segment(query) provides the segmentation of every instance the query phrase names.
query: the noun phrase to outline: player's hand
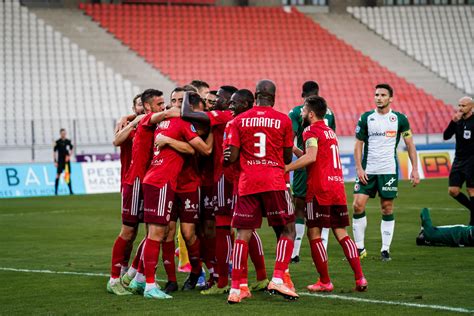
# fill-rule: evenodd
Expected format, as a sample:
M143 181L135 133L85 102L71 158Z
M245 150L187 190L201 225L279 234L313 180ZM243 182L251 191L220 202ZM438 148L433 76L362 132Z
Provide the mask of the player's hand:
M462 117L463 116L463 112L459 111L455 111L457 112L453 115L452 119L454 122L458 122Z
M368 176L364 169L357 169L357 176L360 182L365 185L368 183Z
M142 115L138 115L131 123L130 121L130 125L134 127L135 128L143 117L145 116L143 113Z
M228 148L225 148L223 153L224 161L229 162L230 162L230 160L231 152L230 147L226 147Z
M420 179L419 175L418 170L412 170L410 177L410 182L411 182L413 187L415 187L420 183Z
M70 160L70 156L66 156L65 158L65 162L69 162Z
M127 117L123 116L125 117L123 117L117 121L114 132L116 133L123 129L128 123Z
M155 139L155 146L159 148L160 149L168 144L171 140L171 138L166 136L162 134L158 134L156 138Z
M166 111L166 118L171 118L180 117L181 115L181 109L177 107L173 107L167 110Z

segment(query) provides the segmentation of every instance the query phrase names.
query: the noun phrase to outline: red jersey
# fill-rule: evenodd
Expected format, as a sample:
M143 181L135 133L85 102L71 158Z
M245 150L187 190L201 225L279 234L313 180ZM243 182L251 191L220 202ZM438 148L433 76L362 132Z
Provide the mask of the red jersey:
M239 170L238 169L237 164L232 164L228 166L223 166L223 172L225 176L226 179L230 182L231 182L235 184L234 178L235 180L236 177L238 182L238 174ZM230 120L226 125L225 130L223 136L223 142L222 149L225 150L230 145L228 136L230 132L232 124L233 124L234 120ZM223 163L223 155L222 157L222 165Z
M150 123L151 116L155 113L150 112L141 119L137 127L133 142L132 151L132 158L130 163L130 167L126 175L124 184L132 185L137 177L142 181L150 164L150 161L152 157L153 150L154 130L156 125Z
M122 186L125 180L126 173L128 172L132 158L133 136L134 138L135 133L135 129L130 132L130 133L128 137L120 146L120 150L121 172L121 182Z
M213 157L214 165L213 178L215 183L217 183L221 177L223 173L223 146L224 132L227 122L233 119L232 113L230 110L218 111L217 110L206 112L210 120L210 124L214 139L213 148Z
M178 175L182 168L184 161L184 156L171 147L169 145L159 149L155 147L151 164L142 183L152 185L159 188L163 187L166 183L170 182L172 190L176 191ZM163 121L156 127L155 136L161 134L180 141L189 141L198 136L194 127L191 123L185 121L180 118L172 118Z
M293 147L293 134L291 121L288 116L269 107L259 106L254 106L253 108L241 114L234 119L229 136L229 144L240 149L240 165L239 194L241 196L263 192L286 190L284 170L283 148Z
M324 121L317 121L303 131L303 140L305 144L305 148L313 142L317 142L318 151L316 161L307 167L307 186L306 201L309 202L315 197L320 205L346 205L346 199L341 161L340 160L337 137L334 131L326 125Z
M178 176L176 192L178 193L195 192L197 191L201 183L201 179L199 171L198 172L197 157L194 155L188 155L184 156L185 160L181 171Z

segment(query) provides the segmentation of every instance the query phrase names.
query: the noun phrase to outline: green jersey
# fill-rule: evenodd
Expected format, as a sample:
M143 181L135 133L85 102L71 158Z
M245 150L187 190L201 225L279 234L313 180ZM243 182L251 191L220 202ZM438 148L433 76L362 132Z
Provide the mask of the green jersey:
M380 114L375 110L363 113L359 120L356 129L356 138L364 142L364 148L362 165L367 174L397 174L397 167L396 150L401 137L411 137L411 132L409 123L407 118L404 114L391 110L386 114Z
M304 105L300 105L295 107L289 112L289 116L292 122L293 131L297 139L297 147L302 150L304 149L303 135L304 128L302 123L302 119L301 112ZM327 126L328 126L336 132L336 125L334 113L328 108L326 113L324 117L324 120Z

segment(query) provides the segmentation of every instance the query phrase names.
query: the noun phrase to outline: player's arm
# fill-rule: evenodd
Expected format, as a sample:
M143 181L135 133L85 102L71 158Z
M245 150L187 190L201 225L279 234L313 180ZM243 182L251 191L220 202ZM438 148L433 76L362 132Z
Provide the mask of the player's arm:
M356 139L354 153L354 158L357 176L360 182L364 184L367 184L368 178L368 176L362 166L362 152L364 144L363 140Z
M296 146L294 145L292 149L293 155L294 153L296 157L299 158L302 156L303 156L304 152Z
M167 145L171 147L177 151L184 154L191 154L191 155L195 153L194 149L189 143L177 140L173 138L166 136L162 134L159 134L155 139L155 140L154 144L159 148L161 148Z
M205 141L202 140L201 137L196 137L189 141L189 144L198 152L202 155L207 156L209 156L212 152L214 139L213 138L213 133L209 133L209 135Z
M210 120L208 116L205 112L198 112L193 110L193 106L190 104L189 99L189 94L187 91L184 95L183 102L181 108L181 115L182 119L187 121L190 122L195 122L208 126L210 125Z
M113 141L113 145L117 147L124 143L126 141L130 134L133 129L137 126L140 121L145 115L139 115L134 118L130 123L116 133Z
M310 137L312 138L307 139L305 144L306 152L300 157L297 160L290 163L285 166L285 172L288 172L303 168L315 162L316 160L318 149L318 143L317 138L313 137Z
M238 160L240 152L240 148L235 146L230 145L229 147L224 150L224 162L226 162L229 164L235 163Z
M284 147L283 150L283 159L285 164L288 164L292 162L293 154L293 147Z
M55 166L57 167L58 161L58 153L57 142L54 147L53 154L53 158Z
M416 147L414 143L413 138L411 134L411 130L406 132L402 133L403 138L406 146L407 148L409 158L412 165L412 171L410 175L410 180L413 186L414 187L420 183L420 179L418 171L418 162L416 150Z
M122 117L117 121L114 132L117 133L121 130L126 126L127 126L128 122L132 121L138 116L134 113L132 114L126 115Z
M167 110L161 112L155 113L151 116L150 120L150 124L158 124L164 120L167 119L171 118L180 117L180 112L179 108L174 107Z

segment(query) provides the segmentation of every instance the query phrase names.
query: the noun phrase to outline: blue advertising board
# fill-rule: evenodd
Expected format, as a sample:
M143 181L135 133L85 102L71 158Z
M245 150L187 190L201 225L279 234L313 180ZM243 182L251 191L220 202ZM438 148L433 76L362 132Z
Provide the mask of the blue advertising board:
M56 173L56 169L53 163L43 164L24 164L0 165L0 198L24 197L35 196L49 196L54 195L54 188ZM71 163L71 180L73 192L77 194L84 194L85 192L82 169L80 163ZM64 180L64 173L61 175L58 192L59 195L69 194L69 190Z

